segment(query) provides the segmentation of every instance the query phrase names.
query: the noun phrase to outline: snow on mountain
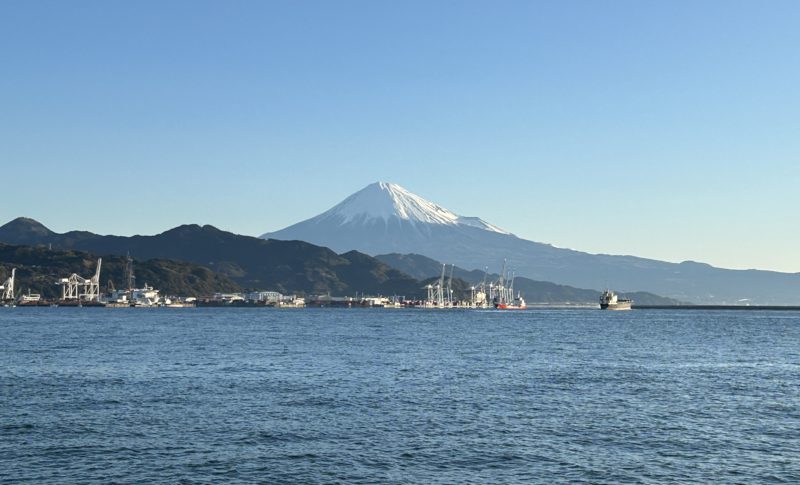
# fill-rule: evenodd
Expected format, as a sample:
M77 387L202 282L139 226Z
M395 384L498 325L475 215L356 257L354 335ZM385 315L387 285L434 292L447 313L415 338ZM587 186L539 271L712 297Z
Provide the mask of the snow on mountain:
M353 194L331 209L313 219L322 220L334 218L339 220L341 224L345 224L357 221L362 223L380 219L387 223L391 218L395 218L413 223L452 225L463 225L503 234L511 234L498 227L490 224L476 217L468 217L460 216L409 191L399 185L385 182L376 182Z

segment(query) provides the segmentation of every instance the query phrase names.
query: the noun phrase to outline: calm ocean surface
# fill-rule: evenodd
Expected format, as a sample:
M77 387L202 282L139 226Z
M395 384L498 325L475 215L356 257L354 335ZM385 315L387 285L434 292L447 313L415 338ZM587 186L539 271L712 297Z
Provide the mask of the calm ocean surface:
M399 310L141 309L0 309L0 483L60 483L330 483L800 483L800 313L769 311L652 311L532 310L524 312Z

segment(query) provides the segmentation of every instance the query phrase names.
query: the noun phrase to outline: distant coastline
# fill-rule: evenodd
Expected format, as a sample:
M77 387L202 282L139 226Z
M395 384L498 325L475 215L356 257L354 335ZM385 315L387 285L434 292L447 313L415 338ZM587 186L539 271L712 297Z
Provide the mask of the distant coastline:
M800 311L800 306L763 305L634 305L631 309L638 310L766 310L789 311Z

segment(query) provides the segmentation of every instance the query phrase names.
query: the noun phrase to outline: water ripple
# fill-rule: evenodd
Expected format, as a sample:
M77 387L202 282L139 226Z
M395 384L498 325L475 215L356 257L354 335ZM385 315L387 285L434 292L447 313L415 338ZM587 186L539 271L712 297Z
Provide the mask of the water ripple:
M800 483L800 314L783 312L700 312L634 311L622 315L593 311L530 311L512 315L495 312L194 310L184 312L4 309L0 317L0 469L9 483L330 483Z

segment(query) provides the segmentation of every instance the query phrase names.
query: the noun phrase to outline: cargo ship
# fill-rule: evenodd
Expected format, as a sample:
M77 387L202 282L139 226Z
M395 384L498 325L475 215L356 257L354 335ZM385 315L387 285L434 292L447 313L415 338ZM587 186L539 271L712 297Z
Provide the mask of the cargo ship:
M622 299L613 291L606 289L600 297L600 309L605 310L631 310L633 301L629 299Z

